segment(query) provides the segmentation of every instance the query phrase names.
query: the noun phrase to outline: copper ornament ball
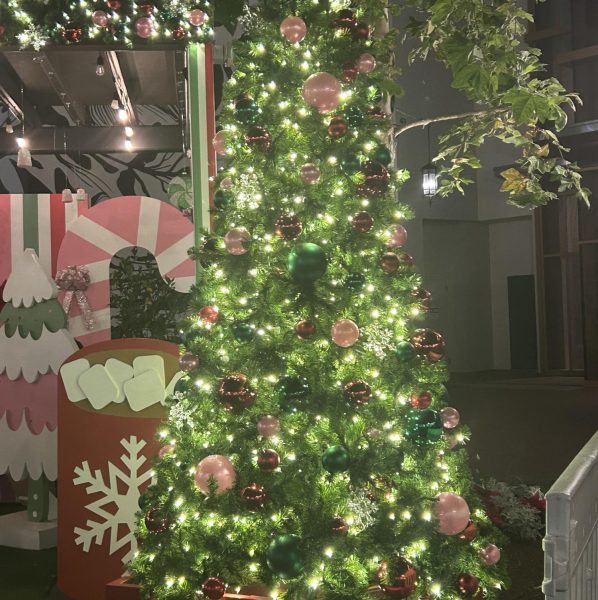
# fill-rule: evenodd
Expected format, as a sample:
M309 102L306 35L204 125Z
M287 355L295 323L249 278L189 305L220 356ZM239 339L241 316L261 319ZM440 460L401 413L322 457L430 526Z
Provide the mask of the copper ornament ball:
M198 314L201 320L206 323L214 324L218 321L219 313L218 308L210 306L206 306L201 309Z
M122 5L122 4L121 0L107 0L106 4L110 9L115 11L120 9Z
M221 380L218 392L219 399L223 404L227 410L236 411L240 411L249 408L255 403L257 395L255 391L249 386L248 379L246 375L240 373L236 373L228 376Z
M313 336L316 332L316 325L311 321L307 320L303 320L298 322L295 326L295 330L298 336L303 339L307 339Z
M353 231L360 233L368 233L372 228L374 224L374 219L367 211L362 211L355 214L352 219L351 224Z
M471 541L477 537L477 526L471 519L466 527L458 536L460 540L467 542Z
M387 252L383 254L380 262L382 270L387 274L391 274L397 272L400 266L400 260L396 253L391 252Z
M272 136L267 130L262 127L256 126L252 126L247 132L244 137L246 143L251 147L260 151L265 152L271 148L272 142Z
M331 138L335 139L339 139L346 135L348 130L348 126L344 118L338 116L332 118L328 126L328 134Z
M77 43L82 39L83 32L82 28L74 27L65 27L62 32L62 37L68 42L73 43Z
M276 221L275 228L275 234L280 238L288 241L296 239L301 235L303 228L303 224L296 215L293 214L289 215L283 215Z
M176 26L172 29L172 33L173 39L177 40L181 40L185 38L186 34L185 29L181 26Z
M357 77L359 73L355 63L351 62L348 62L343 65L343 69L342 80L346 83L353 83Z
M179 368L183 371L188 373L197 369L200 365L200 360L196 355L191 352L186 352L179 356Z
M380 586L387 596L394 599L400 599L407 598L416 591L418 580L418 575L416 570L412 563L404 558L400 557L393 561L390 567L391 575L386 575L386 579L391 581L387 583L381 583Z
M457 588L460 595L466 597L470 597L477 593L479 589L479 582L478 578L470 573L463 573L458 577Z
M201 590L204 596L212 600L220 600L224 596L226 588L225 583L221 578L217 577L210 577L203 582Z
M370 35L370 31L369 26L365 23L356 23L352 30L352 36L354 40L359 41L359 40L364 41L369 39Z
M271 449L267 449L261 451L258 455L257 463L261 471L265 473L271 473L278 468L280 462L280 458L278 454L275 450Z
M266 493L263 487L256 483L253 483L242 489L240 494L243 501L247 508L252 511L260 509L264 505L266 498Z
M170 524L170 520L165 516L162 517L158 515L161 511L157 508L152 508L145 513L144 520L145 524L148 531L152 533L163 533L169 528Z
M410 398L410 403L412 407L421 410L427 409L431 405L432 401L432 394L428 391L424 391L417 394L412 394Z
M345 519L339 516L334 518L331 523L331 533L336 536L343 536L347 535L349 530L349 526Z
M423 358L426 358L432 362L437 362L443 358L445 351L445 344L442 336L438 333L430 329L417 329L410 339L410 342L415 348L418 355Z
M370 401L371 395L371 388L365 381L359 380L355 380L348 383L344 386L344 395L346 400L357 407L365 405Z

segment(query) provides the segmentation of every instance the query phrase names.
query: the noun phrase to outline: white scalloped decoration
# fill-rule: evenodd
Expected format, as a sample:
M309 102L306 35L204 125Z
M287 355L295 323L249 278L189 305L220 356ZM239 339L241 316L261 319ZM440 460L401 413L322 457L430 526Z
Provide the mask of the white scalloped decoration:
M22 338L18 335L8 338L5 333L4 327L0 328L0 375L5 372L8 379L14 381L22 377L29 383L33 383L41 376L51 371L57 375L64 360L78 350L78 346L68 332L63 329L56 332L51 332L44 326L40 337L37 341L30 337Z
M31 435L24 418L20 427L15 432L9 428L5 415L0 420L0 474L8 472L15 481L21 480L28 476L33 479L39 479L43 473L50 480L54 482L57 478L57 430L51 431L45 427L39 435Z
M37 303L57 297L58 293L56 284L46 272L39 262L38 256L32 248L24 250L23 255L16 260L12 272L7 281L3 291L3 302L11 303L17 308L21 306L30 307Z

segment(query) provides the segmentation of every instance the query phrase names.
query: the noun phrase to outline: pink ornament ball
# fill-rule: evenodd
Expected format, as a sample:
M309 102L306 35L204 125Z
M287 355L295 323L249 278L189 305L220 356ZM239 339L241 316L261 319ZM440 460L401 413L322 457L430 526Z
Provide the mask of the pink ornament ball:
M260 418L257 423L257 427L258 433L262 436L266 438L270 438L278 434L280 430L280 424L279 420L275 416L267 415Z
M108 23L108 16L104 11L98 10L92 14L92 20L93 24L99 27L106 27Z
M455 408L449 407L441 409L440 414L444 428L448 429L452 429L458 426L460 419L460 414Z
M138 36L143 39L147 39L151 37L154 31L152 19L148 17L141 17L135 21L135 29Z
M309 163L302 166L300 172L300 177L303 183L307 185L312 185L317 183L320 179L321 175L321 171L317 165L312 163Z
M501 555L501 551L497 546L493 544L489 544L484 548L480 550L479 555L482 562L487 565L493 565L499 562Z
M200 9L193 9L189 14L189 19L190 24L196 27L200 26L204 23L205 17L205 12Z
M162 458L174 452L175 448L175 446L171 444L167 444L169 445L162 446L159 451L158 454L159 457Z
M334 323L331 330L331 336L334 343L341 347L346 348L353 346L358 340L360 332L358 326L351 320L345 318Z
M342 89L340 82L331 74L324 72L320 72L310 76L304 83L303 88L303 97L306 102L317 109L321 113L328 113L335 109L340 102L340 97Z
M220 189L225 190L229 190L231 189L233 185L233 180L229 177L225 177L220 183Z
M213 147L215 152L219 155L224 156L226 153L226 130L222 130L217 132L212 141Z
M213 479L217 485L217 493L221 494L229 490L234 486L236 479L236 472L234 466L227 457L220 455L210 455L201 460L197 466L195 474L195 481L197 486L203 494L208 495L209 493L210 481Z
M391 234L389 239L386 245L391 248L397 248L401 247L406 243L407 239L407 231L402 225L398 224L394 224L391 228Z
M283 20L280 26L280 33L289 43L299 43L305 38L307 31L306 23L300 18L295 16L289 16Z
M376 65L376 59L372 55L368 53L364 53L357 59L356 64L357 69L359 73L366 74L371 72L375 69Z
M233 255L241 255L248 252L248 248L246 244L251 238L249 232L244 228L234 228L227 233L224 238L225 247L228 252Z
M442 492L438 497L435 506L435 513L438 520L438 524L437 528L440 533L447 535L455 535L463 531L468 525L470 518L470 511L467 502L460 496L451 492Z

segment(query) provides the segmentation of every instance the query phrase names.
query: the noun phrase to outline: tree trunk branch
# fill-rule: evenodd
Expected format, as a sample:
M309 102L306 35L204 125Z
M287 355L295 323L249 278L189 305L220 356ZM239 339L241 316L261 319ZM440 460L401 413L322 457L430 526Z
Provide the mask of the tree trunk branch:
M416 121L406 124L395 131L394 136L396 140L400 135L409 130L418 127L425 127L431 124L446 121L456 120L505 112L510 109L504 108L494 108L478 111L474 111L456 114L433 117Z

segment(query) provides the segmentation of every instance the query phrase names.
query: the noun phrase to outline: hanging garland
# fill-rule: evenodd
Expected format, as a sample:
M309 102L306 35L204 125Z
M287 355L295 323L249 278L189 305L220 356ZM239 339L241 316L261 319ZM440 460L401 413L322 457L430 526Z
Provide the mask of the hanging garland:
M132 46L140 46L154 43L177 42L206 42L214 36L211 26L211 8L208 1L186 0L10 0L0 5L0 46L16 46L38 50L48 45L108 44Z

